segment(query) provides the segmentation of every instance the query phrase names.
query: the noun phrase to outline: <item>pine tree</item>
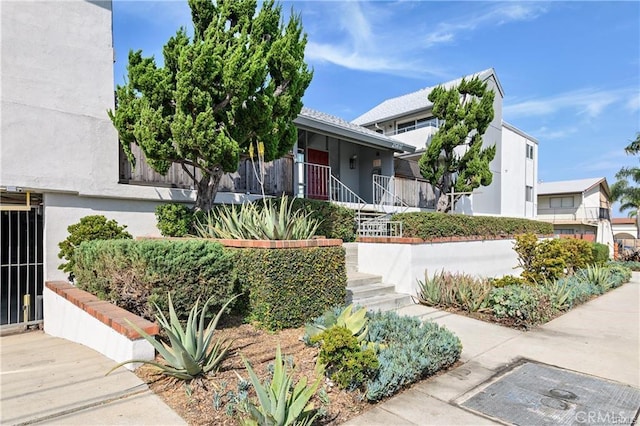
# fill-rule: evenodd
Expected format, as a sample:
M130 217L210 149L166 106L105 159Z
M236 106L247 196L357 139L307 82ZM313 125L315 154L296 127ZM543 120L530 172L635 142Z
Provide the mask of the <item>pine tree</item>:
M208 211L212 206L223 173L237 171L240 153L248 152L249 145L264 146L264 159L270 161L286 154L296 141L297 131L293 121L302 108L301 99L313 76L303 59L307 39L302 30L300 17L293 14L286 25L282 19L282 8L271 0L265 1L258 13L256 0L189 0L195 34L191 40L183 27L163 47L164 64L160 68L153 57L143 57L141 51L130 51L128 61L128 82L116 89L117 109L108 112L118 132L122 146L130 161L135 165L131 144L139 145L149 166L161 174L166 174L172 163L180 164L193 181L197 192L196 209Z
M470 192L479 187L491 185L493 175L488 165L496 155L495 145L483 149L483 136L494 116L493 106L494 92L487 88L487 84L475 76L472 80L463 79L458 86L449 89L439 86L431 91L428 98L433 104L432 112L441 124L419 161L420 170L423 177L437 189L438 200L436 210L440 212L447 212L451 210L451 189L455 193ZM454 195L454 203L461 195Z

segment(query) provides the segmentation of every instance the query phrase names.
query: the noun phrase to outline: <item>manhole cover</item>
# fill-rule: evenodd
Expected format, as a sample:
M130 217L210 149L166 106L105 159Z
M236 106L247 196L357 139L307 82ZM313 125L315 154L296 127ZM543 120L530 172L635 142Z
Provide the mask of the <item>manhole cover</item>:
M537 363L526 362L512 370L462 403L463 407L482 413L507 422L519 425L555 424L568 425L581 424L594 425L617 425L632 424L640 408L640 390L632 387L615 383L589 376Z

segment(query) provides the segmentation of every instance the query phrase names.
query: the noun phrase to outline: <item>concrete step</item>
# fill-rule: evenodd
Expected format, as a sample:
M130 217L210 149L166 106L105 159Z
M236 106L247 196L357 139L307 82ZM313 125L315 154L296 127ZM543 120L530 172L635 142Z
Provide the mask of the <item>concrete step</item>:
M347 300L349 303L353 300L357 300L366 298L371 297L378 296L395 293L395 289L393 285L389 285L380 283L372 284L351 287L347 287Z
M359 272L347 272L347 287L354 287L371 284L376 284L381 282L381 276L370 274L363 273Z
M361 306L365 306L368 310L373 312L378 311L386 311L397 310L404 307L412 305L414 303L410 295L398 293L392 293L359 299L355 299L353 303Z
M347 275L350 275L358 272L358 266L353 264L346 264L346 269Z

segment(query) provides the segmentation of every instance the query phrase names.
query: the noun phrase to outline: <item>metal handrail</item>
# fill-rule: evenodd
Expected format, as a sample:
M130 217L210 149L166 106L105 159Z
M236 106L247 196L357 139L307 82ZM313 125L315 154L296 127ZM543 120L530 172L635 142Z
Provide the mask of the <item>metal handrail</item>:
M331 201L336 202L346 203L358 205L358 211L362 209L366 204L366 203L363 199L347 186L333 175L330 175L330 189Z
M403 199L396 195L395 190L395 176L387 176L374 174L372 179L373 189L373 195L374 203L380 206L394 206L398 205L407 208L412 207L406 203ZM393 187L393 191L389 190ZM390 197L392 201L388 201Z

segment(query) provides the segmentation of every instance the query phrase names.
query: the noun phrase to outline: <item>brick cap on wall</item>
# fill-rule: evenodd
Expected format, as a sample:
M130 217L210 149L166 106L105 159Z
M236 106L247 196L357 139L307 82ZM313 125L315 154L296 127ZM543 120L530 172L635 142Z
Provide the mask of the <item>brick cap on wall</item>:
M438 243L458 242L481 241L490 241L497 240L514 239L516 235L498 235L496 236L463 236L441 237L424 240L420 238L410 237L358 237L355 241L363 243L380 243L403 244L415 244ZM552 238L554 235L538 235L539 238Z
M92 294L78 288L65 281L49 281L45 283L46 287L55 293L64 298L114 330L132 340L136 340L143 337L124 319L127 319L150 335L157 335L159 332L159 325L151 322L113 304L106 301L102 301Z
M335 239L317 238L305 240L253 240L231 239L223 239L197 238L204 240L217 242L226 247L241 248L258 248L275 249L298 248L327 247L342 246L343 242L341 239ZM140 237L137 239L157 239L180 240L191 240L196 239L189 237Z

